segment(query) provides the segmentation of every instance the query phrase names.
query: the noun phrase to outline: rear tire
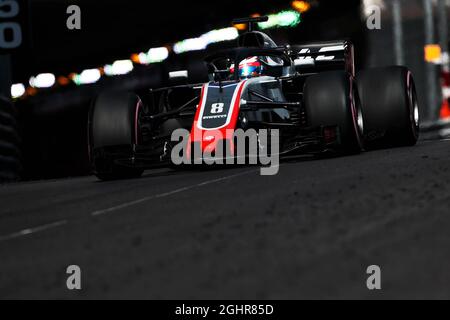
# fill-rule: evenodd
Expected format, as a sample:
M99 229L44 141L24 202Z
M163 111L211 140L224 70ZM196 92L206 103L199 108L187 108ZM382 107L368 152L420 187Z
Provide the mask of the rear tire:
M334 72L326 72L311 76L306 80L304 91L304 100L308 126L314 127L327 126L337 126L339 129L339 141L334 151L340 154L356 154L361 152L363 148L363 134L364 126L361 107L353 77L345 72L338 71Z
M139 127L139 116L142 111L142 103L138 96L132 93L120 92L107 92L100 95L96 100L90 112L89 119L89 144L90 158L94 173L100 180L109 180L137 178L143 174L144 170L139 168L135 168L120 163L119 160L133 158L135 149L141 138Z
M366 144L371 148L383 148L399 146L411 146L417 143L419 135L419 110L415 85L413 77L410 71L404 67L390 67L373 69L360 72L357 77L357 83L363 109L366 132L365 131Z

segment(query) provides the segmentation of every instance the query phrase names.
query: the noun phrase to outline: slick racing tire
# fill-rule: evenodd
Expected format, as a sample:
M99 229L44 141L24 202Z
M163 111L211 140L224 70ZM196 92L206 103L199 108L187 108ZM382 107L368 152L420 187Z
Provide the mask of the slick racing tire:
M89 143L90 159L94 173L100 180L110 180L134 178L140 177L143 173L144 169L134 168L121 161L133 158L135 149L141 138L139 120L139 116L142 111L142 103L139 97L133 93L121 92L105 92L98 97L91 108L89 115Z
M339 154L356 154L361 152L363 148L363 135L364 125L361 108L355 83L353 78L349 73L338 71L326 72L311 76L306 81L304 89L304 102L308 126L313 127L336 126L338 129L338 141L333 151Z
M0 97L0 183L16 181L19 180L21 169L20 152L19 147L20 141L18 133L16 119L15 114L16 116L15 110L11 102L7 98Z
M365 124L365 134L366 144L371 148L383 148L399 146L411 146L417 143L419 135L419 108L414 80L411 72L406 67L390 67L373 69L360 72L357 76L357 84L362 105Z

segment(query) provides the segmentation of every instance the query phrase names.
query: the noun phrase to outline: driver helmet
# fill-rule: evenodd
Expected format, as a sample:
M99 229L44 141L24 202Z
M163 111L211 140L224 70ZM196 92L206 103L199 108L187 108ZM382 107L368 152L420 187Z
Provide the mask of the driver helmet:
M242 79L247 79L257 77L263 75L264 67L259 58L255 56L246 59L240 62L239 67L239 78ZM235 68L233 64L230 69L230 73L234 74L235 70Z
M239 79L248 79L261 76L266 75L270 67L276 67L283 66L283 62L280 58L264 57L260 57L254 56L243 60L239 63ZM235 69L233 64L230 69L230 73L234 74Z

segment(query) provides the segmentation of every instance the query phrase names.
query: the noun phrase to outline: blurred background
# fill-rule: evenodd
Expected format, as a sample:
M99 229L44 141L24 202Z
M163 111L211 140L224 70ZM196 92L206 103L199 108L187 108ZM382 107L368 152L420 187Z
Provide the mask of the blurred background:
M165 85L167 71L188 69L194 81L206 81L200 60L209 52L217 48L234 46L236 37L245 27L230 25L233 18L257 15L270 15L270 22L259 26L280 45L293 44L314 40L350 39L355 43L357 69L390 65L406 65L413 71L417 83L422 119L426 126L432 126L450 117L448 56L450 0L307 0L303 1L281 0L200 1L74 0L5 0L0 2L0 90L2 97L0 101L0 180L37 179L83 175L90 173L87 150L87 114L93 98L102 90L117 88L132 90L143 90ZM77 25L76 14L80 19Z

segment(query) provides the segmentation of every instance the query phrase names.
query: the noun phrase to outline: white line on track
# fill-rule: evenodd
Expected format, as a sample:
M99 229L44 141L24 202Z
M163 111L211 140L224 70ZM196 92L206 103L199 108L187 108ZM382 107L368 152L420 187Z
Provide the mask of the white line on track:
M252 170L241 173L220 178L212 180L207 181L193 185L181 188L171 191L146 197L132 201L121 204L116 206L101 210L96 211L91 213L92 216L100 216L133 206L149 201L153 199L157 199L166 197L177 194L200 187L232 179L241 176L245 175L259 171L259 170Z
M63 221L60 221L32 228L25 229L18 232L3 236L0 237L0 242L14 239L34 234L40 232L59 227L64 225L68 223L66 220L61 220Z
M107 209L96 211L91 213L91 216L98 216L110 213L142 203L154 199L162 198L166 197L196 188L232 179L241 176L256 172L258 170L250 170L241 173L207 181L193 185L177 189L167 192L150 196L116 206ZM70 222L66 220L62 220L56 222L32 228L28 228L8 235L0 236L0 242L11 240L27 236L34 234L63 226Z

